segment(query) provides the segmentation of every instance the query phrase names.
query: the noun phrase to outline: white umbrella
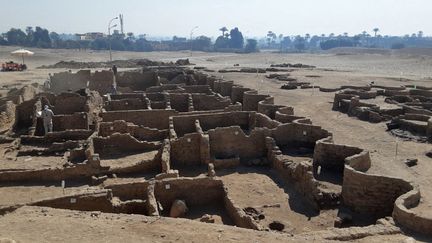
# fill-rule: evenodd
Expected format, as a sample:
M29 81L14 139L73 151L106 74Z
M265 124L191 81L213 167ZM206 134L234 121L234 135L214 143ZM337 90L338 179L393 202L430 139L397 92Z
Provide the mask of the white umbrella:
M17 50L10 53L14 56L20 56L22 57L23 65L24 63L24 57L26 56L30 56L34 55L34 52L32 52L28 50L22 49L18 49L20 50Z

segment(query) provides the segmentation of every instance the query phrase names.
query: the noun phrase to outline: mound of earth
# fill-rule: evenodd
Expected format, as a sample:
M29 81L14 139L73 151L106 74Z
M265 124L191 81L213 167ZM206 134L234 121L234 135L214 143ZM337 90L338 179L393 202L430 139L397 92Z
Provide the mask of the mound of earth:
M153 61L146 59L131 59L127 60L115 60L111 62L88 62L66 61L60 61L55 64L51 65L44 65L37 68L40 69L54 69L58 68L69 69L79 69L100 68L109 68L115 65L119 68L135 68L145 66L162 66L191 65L188 59L178 59L175 63L171 62L165 62Z

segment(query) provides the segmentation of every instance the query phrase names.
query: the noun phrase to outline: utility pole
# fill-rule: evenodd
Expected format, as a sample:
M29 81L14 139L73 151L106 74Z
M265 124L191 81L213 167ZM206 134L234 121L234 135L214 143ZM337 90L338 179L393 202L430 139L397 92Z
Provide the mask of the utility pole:
M111 42L111 28L113 28L117 26L117 24L116 24L112 26L111 25L112 21L116 20L117 19L119 18L117 17L114 18L109 21L108 28L108 34L109 46L109 50L110 62L112 62L112 57Z
M190 56L192 56L193 44L192 35L193 37L193 31L197 29L198 27L199 29L199 26L195 26L195 27L191 29L190 36L190 43L191 41L190 46Z

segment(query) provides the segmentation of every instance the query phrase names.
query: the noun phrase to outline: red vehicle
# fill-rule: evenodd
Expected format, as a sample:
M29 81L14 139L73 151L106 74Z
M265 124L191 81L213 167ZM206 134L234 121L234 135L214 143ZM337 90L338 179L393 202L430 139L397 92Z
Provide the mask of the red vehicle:
M15 63L11 61L10 62L2 63L2 67L1 71L5 71L3 72L10 71L23 71L27 69L27 66L24 64Z

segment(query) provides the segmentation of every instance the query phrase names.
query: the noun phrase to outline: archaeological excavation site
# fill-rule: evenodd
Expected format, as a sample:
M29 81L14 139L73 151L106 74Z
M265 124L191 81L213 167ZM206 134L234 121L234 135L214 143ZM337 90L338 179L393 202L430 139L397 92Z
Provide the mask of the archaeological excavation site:
M314 124L313 117L298 116L293 107L277 104L273 96L212 75L208 72L183 66L158 64L158 66L144 66L138 69L114 72L85 70L61 72L50 75L48 85L33 84L9 91L8 95L1 98L1 131L0 194L9 197L9 202L0 206L1 217L20 210L24 213L34 207L47 217L53 212L69 212L72 218L77 213L89 213L95 222L109 214L148 220L165 219L174 224L223 225L224 232L234 228L246 228L243 234L268 233L276 234L286 240L301 237L312 239L349 241L374 236L404 233L425 235L432 234L432 216L415 210L423 198L419 186L410 180L382 175L369 170L373 162L369 151L361 147L335 143L331 131ZM388 130L396 136L422 143L430 143L432 138L432 90L422 87L387 87L371 85L363 87L342 87L337 90L319 89L323 92L336 91L332 109L371 123L386 122ZM47 107L52 111L52 131L47 132L42 111Z

